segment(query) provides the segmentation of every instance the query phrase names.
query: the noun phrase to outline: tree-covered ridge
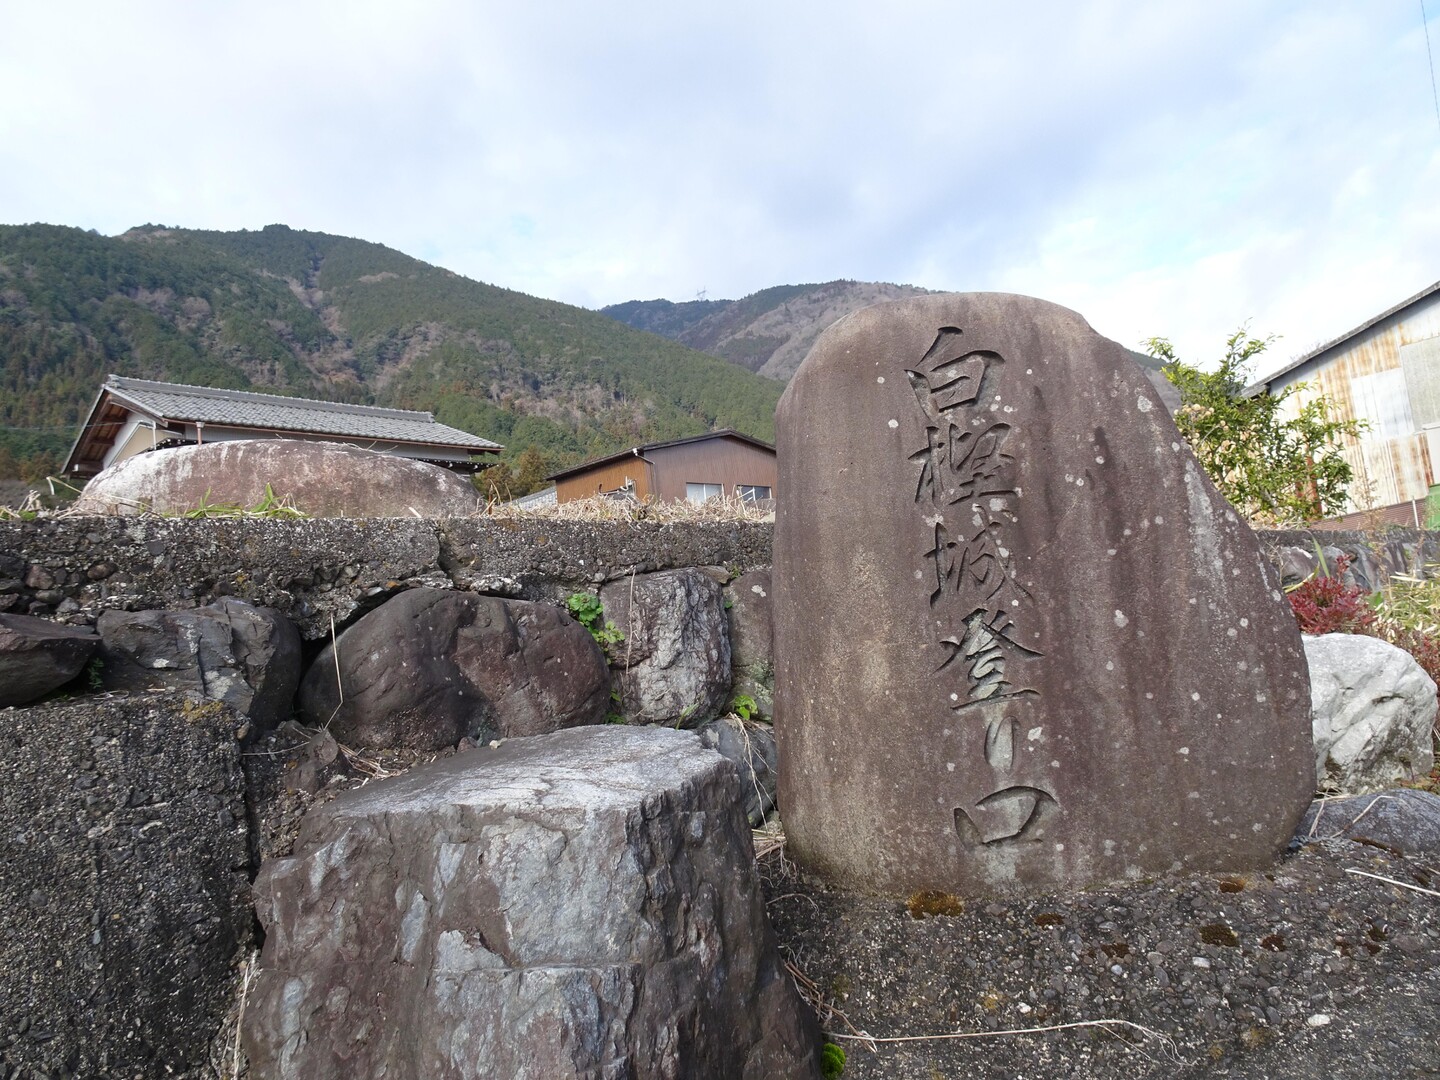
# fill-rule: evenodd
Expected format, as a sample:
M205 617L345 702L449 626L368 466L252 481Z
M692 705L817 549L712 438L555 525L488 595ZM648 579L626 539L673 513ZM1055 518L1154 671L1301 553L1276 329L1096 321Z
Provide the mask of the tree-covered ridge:
M720 360L589 311L469 280L374 243L273 225L257 231L217 232L144 225L115 238L53 225L0 226L0 470L36 475L56 469L106 373L433 410L442 421L505 444L515 461L529 447L543 452L554 467L629 445L729 427L772 440L773 410L782 387Z
M601 309L606 314L631 326L647 329L771 378L788 381L821 332L839 318L875 303L925 294L928 290L912 286L839 280L818 284L784 285L765 289L738 300L698 300L676 304L666 300L626 302Z

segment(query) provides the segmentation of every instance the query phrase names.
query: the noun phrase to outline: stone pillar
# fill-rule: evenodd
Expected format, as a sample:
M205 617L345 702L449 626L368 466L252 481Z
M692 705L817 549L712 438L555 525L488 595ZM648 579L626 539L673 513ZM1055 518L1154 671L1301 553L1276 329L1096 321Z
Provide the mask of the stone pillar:
M841 887L903 894L922 889L974 894L1061 888L1175 871L1254 867L1281 851L1307 805L1313 782L1305 659L1294 620L1250 529L1219 495L1185 446L1142 369L1074 312L1040 300L1004 294L935 295L879 305L843 318L823 335L788 387L776 414L781 488L775 539L776 728L780 742L780 808L794 858Z

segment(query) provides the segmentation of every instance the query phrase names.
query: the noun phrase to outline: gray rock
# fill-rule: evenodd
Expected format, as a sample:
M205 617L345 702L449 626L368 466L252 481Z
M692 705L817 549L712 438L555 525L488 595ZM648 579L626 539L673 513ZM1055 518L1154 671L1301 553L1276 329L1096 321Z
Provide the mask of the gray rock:
M235 732L244 721L226 706L171 693L138 697L97 697L0 713L0 769L8 779L0 788L0 1041L0 1070L11 1076L155 1077L207 1075L210 1048L230 1004L237 958L250 946L252 926L244 787Z
M773 675L774 671L772 581L769 569L741 574L725 588L727 616L732 656L732 695L745 694L756 702L756 714L768 717L773 714Z
M553 1080L626 1077L719 1080L816 1077L817 1029L782 968L756 882L750 836L738 808L733 766L701 747L693 733L608 726L567 731L475 750L342 795L306 817L294 856L265 864L256 883L257 910L267 933L261 969L247 1008L244 1039L254 1075L318 1080L357 1077Z
M1395 783L1428 773L1434 764L1431 732L1437 710L1436 684L1406 651L1372 636L1337 633L1303 637L1310 673L1316 779L1319 789L1344 794L1361 794L1393 787Z
M606 616L626 637L611 650L626 719L641 723L675 724L693 728L717 716L726 703L731 683L731 655L721 585L699 570L692 568L623 578L606 586L599 592Z
M776 709L788 854L837 885L907 895L924 888L959 895L1058 889L1166 872L1263 865L1283 850L1311 797L1313 773L1305 660L1293 617L1252 532L1220 496L1182 441L1149 381L1119 345L1099 337L1076 313L1039 300L1000 293L922 297L866 309L831 326L789 385L776 413L782 490L774 544Z
M82 670L99 644L99 639L92 630L67 626L31 616L0 613L0 707L26 704L65 684Z
M584 627L553 605L432 589L414 589L401 594L362 618L322 650L306 674L300 692L300 709L312 725L326 727L342 742L353 746L434 749L452 746L466 736L478 741L551 732L563 728L604 722L609 703L609 673L599 647ZM336 686L337 652L343 699Z
M745 721L736 716L726 715L704 724L697 731L705 745L716 750L735 765L739 774L743 808L751 826L759 826L775 803L778 762L776 743L773 731L769 725L752 721Z
M472 485L457 474L427 463L340 444L289 439L231 441L175 448L137 455L102 471L88 483L73 506L79 514L133 515L146 508L156 513L181 513L205 505L255 506L267 498L267 490L312 517L447 517L473 514L483 505Z
M1338 798L1319 799L1314 802L1299 826L1295 838L1298 843L1340 838L1373 842L1410 854L1440 854L1440 795L1412 789L1397 788L1376 793Z
M96 623L102 640L102 679L106 689L136 692L167 688L189 690L211 699L224 702L262 728L272 728L290 717L301 668L301 642L295 627L279 613L226 597L207 607L180 611L104 612Z

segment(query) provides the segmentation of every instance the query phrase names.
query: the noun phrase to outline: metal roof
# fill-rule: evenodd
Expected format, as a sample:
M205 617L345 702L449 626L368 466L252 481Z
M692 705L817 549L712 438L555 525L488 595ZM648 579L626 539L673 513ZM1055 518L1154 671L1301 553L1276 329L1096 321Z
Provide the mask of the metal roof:
M483 450L499 450L501 445L435 421L432 413L329 402L242 391L201 387L111 376L101 391L160 420L201 423L312 434L323 434Z
M1269 384L1332 349L1440 290L1440 281L1436 281L1416 294L1367 320L1358 326L1334 339L1312 349L1275 372L1257 381L1244 391L1249 395L1268 388Z
M607 463L631 456L640 457L651 451L719 438L732 438L773 453L776 449L773 445L731 429L722 429L699 435L637 446L592 459L572 467L550 475L545 479L557 481Z

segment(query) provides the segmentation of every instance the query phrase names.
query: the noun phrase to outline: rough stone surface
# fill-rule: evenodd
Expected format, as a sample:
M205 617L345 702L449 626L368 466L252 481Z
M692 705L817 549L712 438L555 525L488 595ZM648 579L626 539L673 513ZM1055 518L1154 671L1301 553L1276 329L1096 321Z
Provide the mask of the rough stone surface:
M148 510L157 513L181 513L205 505L256 506L271 494L313 517L405 517L438 518L474 514L484 505L466 478L435 465L343 444L286 439L255 439L174 448L137 455L108 468L92 478L74 504L81 514L132 515Z
M358 1077L553 1080L601 1078L724 1080L816 1077L817 1030L784 973L755 880L750 834L738 809L733 766L701 747L693 733L610 726L575 730L478 749L341 796L306 817L294 857L266 863L256 884L257 909L267 933L261 973L252 990L244 1035L253 1075L318 1079Z
M716 750L735 765L739 774L744 811L750 824L756 827L763 822L768 811L774 807L778 764L776 742L772 728L766 724L743 720L736 716L721 716L697 729L703 744Z
M744 572L770 566L772 526L767 522L745 521L693 523L679 522L592 522L563 520L498 518L449 520L441 526L441 563L459 588L557 603L576 591L638 574L720 564Z
M8 779L0 788L0 1041L0 1073L7 1076L150 1077L201 1076L230 1000L237 958L251 938L244 790L235 731L243 721L225 706L170 693L122 698L102 697L0 712L0 768Z
M1344 839L1386 846L1408 854L1429 855L1440 853L1440 795L1430 792L1398 788L1371 794L1315 800L1296 833L1297 841Z
M1295 622L1253 535L1208 482L1141 371L1074 313L1042 301L999 293L923 297L867 309L832 325L793 379L776 413L782 489L775 538L776 721L789 852L804 866L847 887L906 894L922 888L965 894L1066 887L1163 872L1266 863L1282 850L1309 801L1313 782L1305 661Z
M59 616L70 623L93 623L100 610L194 607L228 594L277 610L294 621L305 639L329 638L332 619L340 627L403 588L453 584L468 591L561 603L568 595L630 573L721 563L742 571L769 565L771 526L764 522L630 523L501 519L345 519L281 520L64 517L28 522L0 521L0 610ZM32 574L50 585L26 585Z
M609 703L610 678L604 657L591 635L570 616L553 605L432 589L415 589L402 594L367 615L322 650L306 674L300 692L300 709L312 725L324 727L346 745L431 750L453 745L465 736L478 741L546 733L562 728L603 722ZM337 653L344 702L336 684Z
M732 694L746 694L756 701L758 714L768 717L773 714L773 686L774 676L772 576L768 569L742 574L729 583L725 590L733 676Z
M54 580L54 591L78 605L65 621L92 623L104 609L139 610L202 606L228 594L290 617L307 640L330 636L332 622L341 623L410 584L439 579L439 541L435 523L400 519L234 520L68 517L24 523L0 522L0 552L15 552L14 562ZM57 604L40 600L37 589L17 583L19 600L31 611L56 612Z
M631 722L671 724L694 728L717 716L726 704L731 682L731 655L721 585L701 570L693 568L625 578L605 586L599 593L607 621L613 621L625 638L611 650L624 714Z
M82 670L100 642L92 630L70 627L40 618L0 613L0 707L19 705L32 701L65 684Z
M1347 794L1360 794L1381 790L1428 773L1434 764L1431 731L1437 711L1436 685L1407 651L1368 635L1336 634L1303 637L1310 673L1316 781L1319 790Z
M226 597L209 606L186 611L104 612L96 623L102 642L102 679L106 689L136 692L164 688L188 690L227 704L262 728L271 728L289 718L301 671L301 639L292 624L277 613Z

